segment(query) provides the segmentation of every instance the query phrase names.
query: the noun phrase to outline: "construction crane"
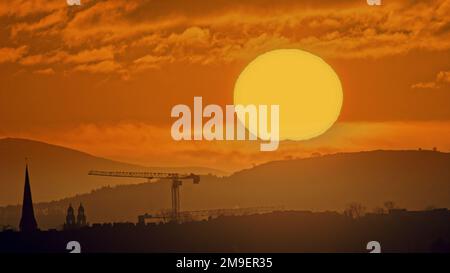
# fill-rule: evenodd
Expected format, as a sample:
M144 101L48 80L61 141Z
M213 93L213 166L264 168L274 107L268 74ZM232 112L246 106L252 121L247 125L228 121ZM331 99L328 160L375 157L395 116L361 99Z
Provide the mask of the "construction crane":
M113 171L99 171L93 170L89 171L88 175L103 176L115 177L138 178L142 178L150 180L155 179L168 179L172 180L172 185L171 189L172 197L172 216L174 220L178 221L180 209L180 201L179 188L182 184L182 179L192 179L194 184L198 184L200 181L200 176L193 173L189 174L169 173L141 172Z

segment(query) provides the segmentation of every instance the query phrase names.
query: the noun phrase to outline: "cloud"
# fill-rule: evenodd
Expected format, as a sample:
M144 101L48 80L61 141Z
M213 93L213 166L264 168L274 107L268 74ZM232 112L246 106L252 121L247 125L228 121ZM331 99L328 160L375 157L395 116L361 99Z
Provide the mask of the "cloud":
M95 63L89 64L84 64L76 66L73 70L76 71L94 73L109 73L118 71L121 67L120 64L110 60L106 60L108 61L103 61Z
M104 47L97 49L89 50L85 50L72 55L67 55L64 61L68 63L77 63L75 64L84 63L95 62L109 60L113 60L114 58L114 54L113 47L111 46L106 46L108 47Z
M437 82L446 83L450 83L450 71L442 71L440 72L439 72L436 78Z
M411 88L416 89L439 89L444 87L449 84L450 84L450 71L440 71L436 76L435 80L434 81L414 83L411 87Z
M197 10L188 9L182 11L183 4L164 5L159 1L153 2L159 10L144 4L127 9L124 3L99 4L78 14L63 32L66 43L79 43L89 39L101 44L132 39L150 33L150 50L167 49L174 48L180 52L189 51L198 46L203 50L202 58L194 57L194 61L209 59L216 56L218 61L224 60L218 53L228 53L235 57L247 57L259 54L259 50L273 49L270 45L277 46L305 48L327 57L344 58L355 58L380 57L407 53L413 49L442 50L450 48L450 40L444 35L449 33L446 27L450 22L445 13L450 11L448 1L436 0L422 4L418 2L414 4L409 1L400 1L393 3L387 3L381 8L370 7L362 3L356 6L355 1L344 1L339 7L328 0L328 6L317 4L315 8L308 8L307 3L298 1L282 1L271 5L270 10L255 1L230 1L226 3L222 1L215 3L216 10L211 9L209 5L196 3ZM163 40L164 46L153 44L158 36ZM259 41L255 48L251 46L254 41ZM260 43L268 46L258 47Z
M80 69L88 73L97 69L87 69L89 63L109 61L132 73L180 62L205 65L247 61L268 50L279 48L302 48L325 58L355 59L378 58L407 54L415 50L430 51L450 50L450 5L448 0L414 1L403 0L395 1L385 1L381 7L368 6L364 1L355 0L337 1L304 1L284 0L280 1L252 0L220 0L210 4L197 0L191 2L158 0L152 1L83 1L83 5L75 9L68 7L65 1L24 1L14 1L9 8L0 4L0 14L6 22L6 29L10 29L11 35L6 42L12 45L18 42L28 41L33 55L23 56L21 63L25 65L50 64L49 56L53 63L64 62L66 70ZM48 43L38 43L46 39L50 39Z
M55 11L44 17L36 22L24 23L19 23L12 26L11 30L11 34L13 38L17 36L19 32L35 32L44 30L58 24L63 23L67 16L65 9L61 9Z
M63 51L58 50L44 54L29 55L20 59L19 63L25 66L33 66L57 64L75 65L68 70L80 71L90 73L106 73L113 72L122 67L121 65L114 61L114 50L112 46L89 50L83 50L73 54Z
M169 56L159 56L147 55L145 56L137 59L132 62L136 65L134 67L134 71L141 71L149 69L159 69L162 64L172 63L175 59L173 57Z
M43 75L51 75L55 74L55 71L51 68L48 68L44 69L36 70L32 73Z
M411 88L416 89L437 89L439 88L436 82L420 82L412 85Z
M14 62L21 58L21 57L25 55L28 50L28 46L24 46L26 45L15 48L7 47L0 48L0 63Z
M6 1L0 1L0 17L7 16L17 18L21 18L37 14L43 14L52 12L66 7L66 1L56 0L10 0Z
M20 59L19 63L25 66L41 65L43 64L47 65L48 64L52 64L62 62L67 58L68 53L67 53L63 51L54 51L47 53L43 54L29 55L24 57Z

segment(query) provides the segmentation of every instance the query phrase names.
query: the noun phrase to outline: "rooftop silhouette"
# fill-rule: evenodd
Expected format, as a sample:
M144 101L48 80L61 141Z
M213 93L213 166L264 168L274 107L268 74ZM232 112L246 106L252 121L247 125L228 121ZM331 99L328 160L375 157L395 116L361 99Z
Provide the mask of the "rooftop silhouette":
M375 240L381 244L382 252L450 252L450 212L446 209L436 209L428 211L411 211L395 209L386 213L370 214L356 218L335 212L290 211L275 211L270 213L236 216L222 216L212 219L179 223L172 222L161 224L150 223L143 225L130 222L100 223L69 230L59 231L55 230L41 231L30 234L11 231L0 232L0 252L67 252L65 247L68 242L75 240L80 243L85 253L102 252L224 252L346 252L369 252L366 248L367 243Z

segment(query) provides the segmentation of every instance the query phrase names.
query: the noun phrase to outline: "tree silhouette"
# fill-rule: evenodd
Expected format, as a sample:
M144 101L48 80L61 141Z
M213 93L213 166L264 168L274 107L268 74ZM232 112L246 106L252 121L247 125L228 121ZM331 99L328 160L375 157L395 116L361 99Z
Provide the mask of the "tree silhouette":
M388 201L384 202L384 207L385 207L387 211L389 211L393 209L397 208L395 202L391 201Z
M351 202L353 203L348 204L345 210L344 211L344 215L345 215L354 219L364 216L366 208L361 204L356 202Z

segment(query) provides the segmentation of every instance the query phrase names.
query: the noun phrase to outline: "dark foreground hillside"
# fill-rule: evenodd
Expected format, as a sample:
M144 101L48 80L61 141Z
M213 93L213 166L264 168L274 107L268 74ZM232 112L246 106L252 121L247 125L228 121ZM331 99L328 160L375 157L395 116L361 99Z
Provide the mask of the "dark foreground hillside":
M371 214L355 219L333 212L314 213L294 211L245 216L222 217L207 221L183 223L184 224L136 225L129 223L106 224L69 231L49 231L32 234L23 234L16 232L0 232L0 252L68 252L65 245L70 241L78 241L81 245L82 252L368 252L365 247L369 241L379 241L382 252L450 252L450 212L445 209L441 210L411 212L399 210L386 214Z

